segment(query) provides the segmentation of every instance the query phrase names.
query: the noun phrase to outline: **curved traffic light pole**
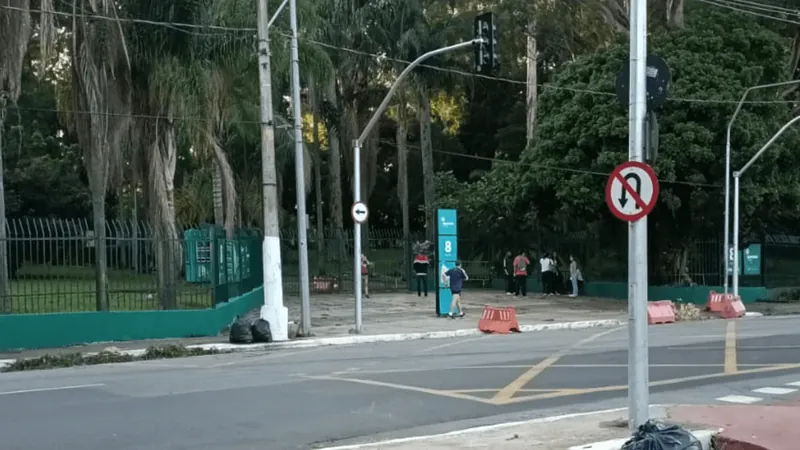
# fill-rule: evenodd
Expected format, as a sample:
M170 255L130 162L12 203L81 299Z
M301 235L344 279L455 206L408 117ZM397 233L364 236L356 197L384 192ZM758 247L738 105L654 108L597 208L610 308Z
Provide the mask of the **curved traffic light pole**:
M403 79L415 68L424 61L434 56L485 42L481 37L472 40L433 50L422 55L412 62L400 73L383 100L374 113L358 138L353 141L353 159L354 163L353 182L353 203L361 202L360 155L361 147L385 111ZM362 296L361 257L361 223L354 222L354 261L353 272L355 303L355 327L349 332L359 335L362 331Z

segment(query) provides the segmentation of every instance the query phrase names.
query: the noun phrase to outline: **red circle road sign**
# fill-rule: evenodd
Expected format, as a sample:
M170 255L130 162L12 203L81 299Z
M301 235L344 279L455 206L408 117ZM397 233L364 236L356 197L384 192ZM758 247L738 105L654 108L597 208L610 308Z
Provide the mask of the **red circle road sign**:
M606 186L605 198L611 212L622 221L634 222L648 215L654 207L659 193L659 184L655 173L649 165L636 161L628 161L618 166L612 171Z

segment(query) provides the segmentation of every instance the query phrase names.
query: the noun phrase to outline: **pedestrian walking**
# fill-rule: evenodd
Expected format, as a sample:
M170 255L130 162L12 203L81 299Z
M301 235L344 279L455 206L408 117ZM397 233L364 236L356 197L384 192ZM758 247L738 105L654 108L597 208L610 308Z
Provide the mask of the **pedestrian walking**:
M511 251L507 251L503 260L503 267L504 273L506 280L506 295L513 295L515 291L515 277L514 262L514 258Z
M569 297L577 297L579 292L578 280L579 272L578 266L576 261L573 255L570 255L570 264L569 268L570 272L570 279L572 288L572 292Z
M424 253L420 253L415 256L413 267L415 274L418 297L424 293L424 296L428 297L428 274L430 261L428 256Z
M363 292L366 298L370 298L369 291L369 267L372 266L372 262L369 261L363 252L361 255L361 268L362 286Z
M452 299L448 316L450 318L456 318L456 311L458 317L464 317L465 312L461 305L460 300L464 284L469 278L462 266L460 261L457 261L455 267L445 272L445 276L449 279L449 284L452 296Z
M513 260L513 265L515 280L514 280L516 287L515 295L519 297L520 293L523 297L527 296L527 286L528 266L530 265L530 261L526 255L525 251L521 251L519 255Z
M543 293L546 296L552 294L553 274L553 262L548 252L545 252L543 256L539 260L541 272L541 278Z

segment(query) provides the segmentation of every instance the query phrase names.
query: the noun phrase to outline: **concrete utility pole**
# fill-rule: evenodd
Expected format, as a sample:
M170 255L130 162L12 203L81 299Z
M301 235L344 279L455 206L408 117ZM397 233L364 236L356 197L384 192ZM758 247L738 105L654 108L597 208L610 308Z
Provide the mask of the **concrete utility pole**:
M649 415L649 395L647 305L648 299L647 216L629 224L629 256L628 260L629 282L628 291L629 313L629 356L628 367L629 389L629 425L634 429L645 423ZM630 87L629 128L629 160L643 162L645 117L647 112L646 90L647 28L647 0L632 0L630 12Z
M300 89L299 56L297 34L297 13L296 0L290 0L291 56L292 100L292 105L294 124L296 178L297 219L298 227L298 244L300 279L300 285L302 304L301 334L308 337L311 333L310 294L310 287L308 261L306 201L304 150L302 131L301 100Z
M288 310L283 303L282 277L279 222L279 205L277 197L277 182L273 114L271 91L271 78L268 13L267 0L258 0L257 15L258 55L260 90L260 115L264 228L263 255L263 280L264 304L261 309L260 317L269 322L273 340L282 341L288 340Z

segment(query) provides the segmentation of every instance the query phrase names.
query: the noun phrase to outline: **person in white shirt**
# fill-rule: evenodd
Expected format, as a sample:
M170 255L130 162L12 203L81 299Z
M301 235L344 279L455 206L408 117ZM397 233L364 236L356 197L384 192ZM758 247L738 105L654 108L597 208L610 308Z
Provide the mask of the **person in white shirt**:
M541 278L543 290L544 295L550 295L552 291L552 279L553 271L552 273L553 262L550 257L549 253L545 253L539 261L541 270Z
M578 281L579 271L577 263L573 255L570 255L570 267L569 265L570 273L570 279L572 287L572 292L569 297L577 297L579 289L578 288Z

